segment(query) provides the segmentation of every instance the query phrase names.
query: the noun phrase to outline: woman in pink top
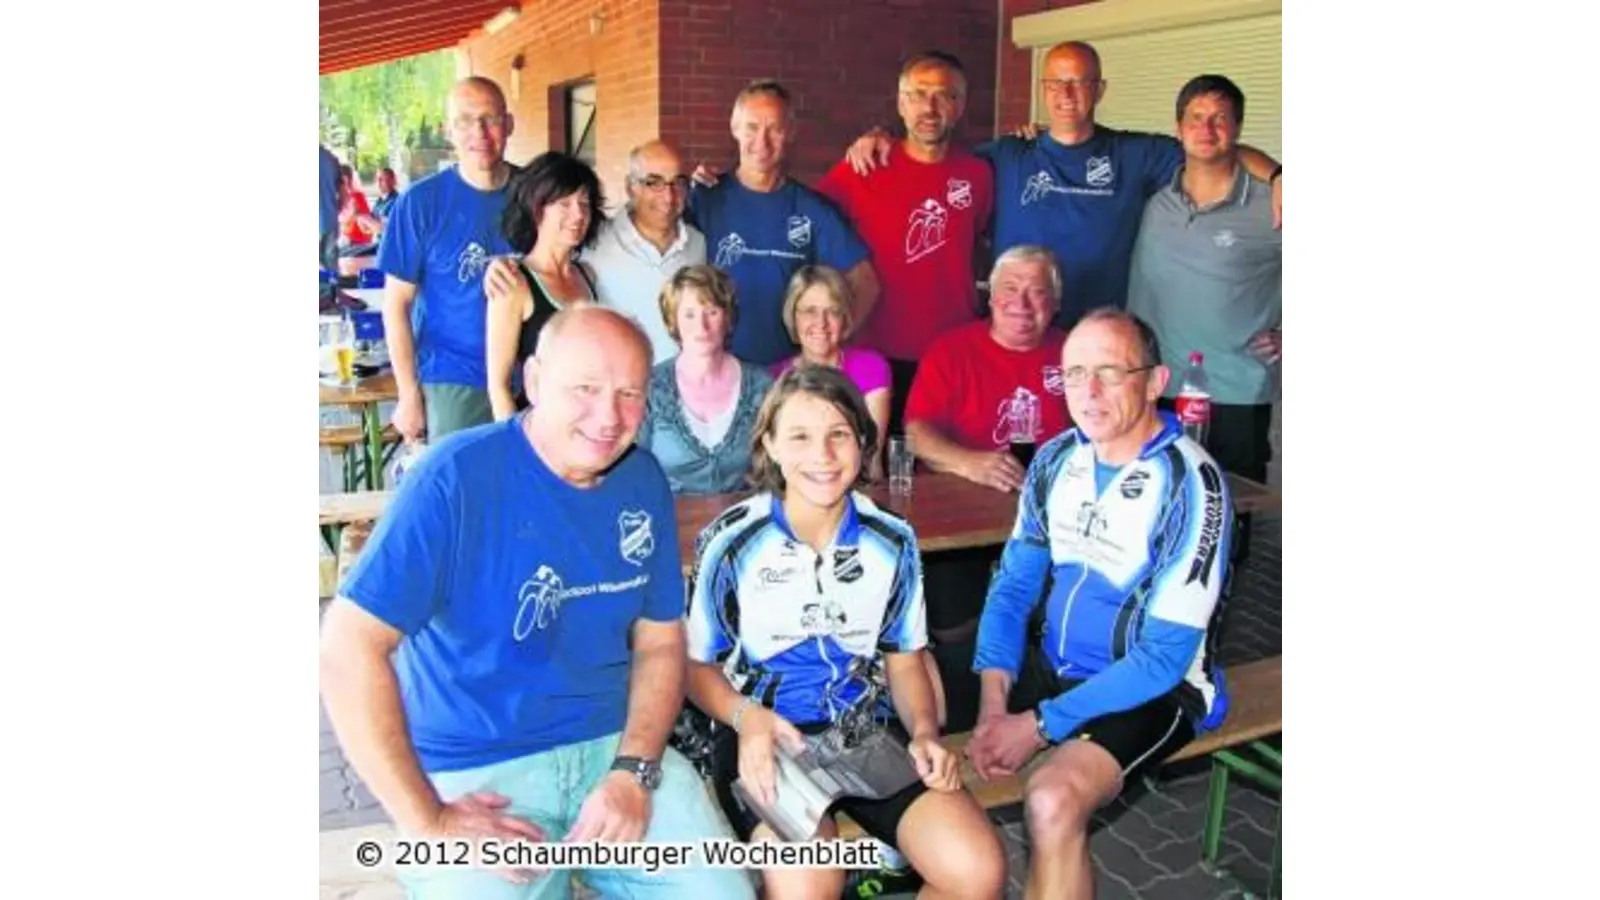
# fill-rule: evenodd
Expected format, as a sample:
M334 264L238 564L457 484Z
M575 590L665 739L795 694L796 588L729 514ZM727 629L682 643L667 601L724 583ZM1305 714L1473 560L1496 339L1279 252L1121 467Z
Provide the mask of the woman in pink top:
M890 409L891 377L888 362L881 354L868 348L840 346L853 329L852 296L848 281L835 269L821 265L807 265L797 270L790 279L782 312L782 319L792 340L801 346L801 352L794 357L772 365L770 370L775 380L795 365L823 365L837 368L852 380L865 399L869 413L877 427L878 441L866 454L869 478L877 480L883 477L883 452Z

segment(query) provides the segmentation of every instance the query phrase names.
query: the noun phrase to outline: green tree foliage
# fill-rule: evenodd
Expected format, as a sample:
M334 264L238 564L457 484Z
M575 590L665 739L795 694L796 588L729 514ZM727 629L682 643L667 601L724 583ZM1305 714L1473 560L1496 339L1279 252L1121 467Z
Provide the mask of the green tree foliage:
M451 50L443 50L328 75L319 78L321 115L320 140L330 147L343 149L364 181L371 181L377 169L386 164L403 171L409 150L444 146L442 123L446 98L456 74Z

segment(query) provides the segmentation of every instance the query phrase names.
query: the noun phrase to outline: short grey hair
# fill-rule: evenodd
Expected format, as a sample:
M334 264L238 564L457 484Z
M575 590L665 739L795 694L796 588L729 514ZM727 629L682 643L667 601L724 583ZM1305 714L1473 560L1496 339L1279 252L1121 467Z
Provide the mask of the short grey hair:
M1050 289L1055 305L1059 309L1063 292L1063 284L1059 266L1052 252L1043 246L1037 245L1026 244L1015 246L1003 252L995 261L988 278L991 292L1003 266L1016 263L1044 263L1048 273Z
M766 78L750 81L736 96L730 119L736 119L746 101L751 97L758 95L765 95L775 98L783 104L785 125L793 125L795 120L794 107L791 93L776 79Z

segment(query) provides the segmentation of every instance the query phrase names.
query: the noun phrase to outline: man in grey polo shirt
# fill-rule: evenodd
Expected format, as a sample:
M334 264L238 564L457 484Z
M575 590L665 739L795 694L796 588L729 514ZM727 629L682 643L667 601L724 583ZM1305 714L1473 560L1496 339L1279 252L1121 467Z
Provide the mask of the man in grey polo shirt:
M706 243L703 234L683 220L689 181L682 171L682 157L666 142L655 140L634 148L629 157L627 182L628 206L601 226L594 248L585 255L596 273L599 303L627 313L641 325L652 345L656 363L678 354L678 344L669 336L657 301L662 284L682 267L706 263Z
M1276 371L1281 355L1281 232L1273 227L1272 188L1239 165L1238 142L1245 100L1235 83L1220 75L1200 75L1181 89L1176 105L1178 135L1186 158L1171 182L1148 200L1131 261L1128 308L1156 331L1164 362L1173 372L1162 404L1170 407L1191 351L1202 351L1212 394L1208 451L1228 471L1265 483L1271 452L1269 435ZM1248 527L1237 529L1239 556L1242 560Z

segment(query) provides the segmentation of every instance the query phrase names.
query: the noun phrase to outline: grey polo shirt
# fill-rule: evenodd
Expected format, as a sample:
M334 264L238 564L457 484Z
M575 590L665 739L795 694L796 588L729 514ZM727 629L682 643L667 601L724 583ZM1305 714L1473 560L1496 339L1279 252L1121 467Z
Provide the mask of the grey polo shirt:
M1231 193L1207 209L1196 208L1182 189L1182 166L1170 182L1147 201L1131 262L1128 309L1151 325L1158 338L1164 363L1174 371L1166 393L1175 396L1191 351L1201 350L1215 403L1248 405L1272 403L1274 372L1246 349L1250 339L1260 331L1281 325L1281 233L1273 228L1271 186L1250 176L1241 164Z
M662 285L683 266L706 263L706 243L703 234L688 223L680 222L677 237L663 254L638 232L627 211L623 209L602 225L594 246L585 252L584 257L595 271L600 305L617 309L633 317L651 340L655 363L678 355L679 348L669 335L661 315L658 298Z

